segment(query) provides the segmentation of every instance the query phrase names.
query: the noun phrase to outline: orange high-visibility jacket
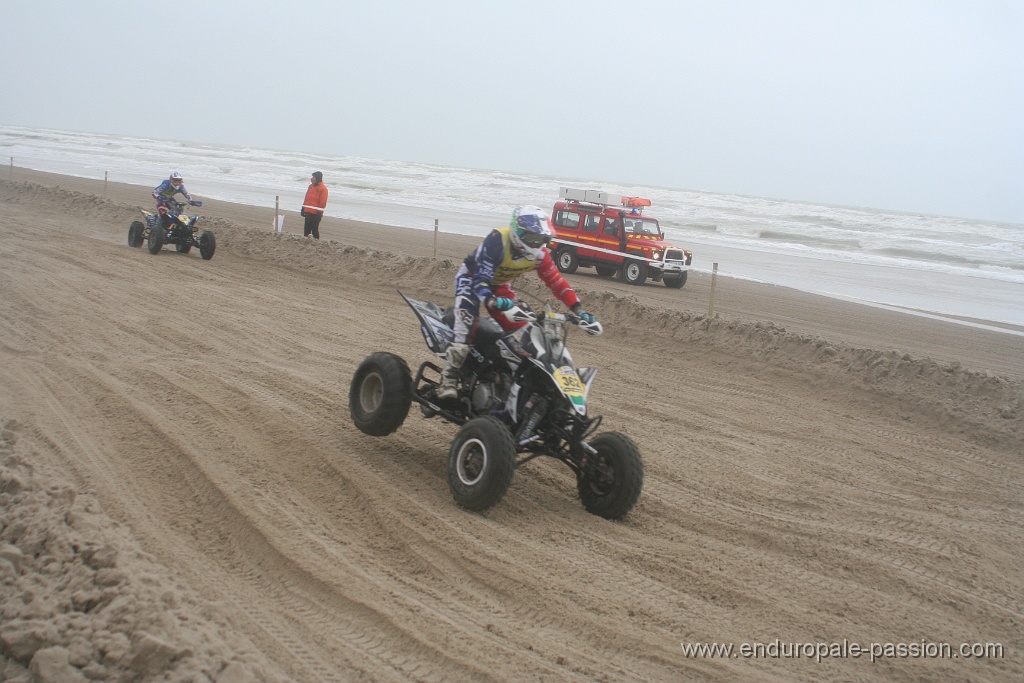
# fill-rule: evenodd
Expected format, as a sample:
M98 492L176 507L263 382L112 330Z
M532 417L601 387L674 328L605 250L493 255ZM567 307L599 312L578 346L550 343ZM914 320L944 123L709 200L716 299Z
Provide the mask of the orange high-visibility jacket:
M315 185L311 183L308 188L303 203L303 207L307 213L322 213L326 205L328 197L328 189L322 181Z

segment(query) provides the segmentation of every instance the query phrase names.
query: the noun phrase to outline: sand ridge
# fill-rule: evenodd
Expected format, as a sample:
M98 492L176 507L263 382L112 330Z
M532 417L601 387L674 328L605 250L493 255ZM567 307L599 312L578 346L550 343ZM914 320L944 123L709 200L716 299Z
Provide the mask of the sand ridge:
M506 500L483 516L457 509L446 492L444 460L453 426L415 414L391 438L373 439L355 431L347 415L347 384L358 361L374 350L392 350L414 365L429 358L413 318L395 290L444 303L459 255L475 240L446 235L442 259L432 259L428 234L324 220L321 243L247 227L241 208L210 201L201 211L219 243L213 261L166 251L157 256L126 246L127 228L147 196L127 186L102 197L74 178L61 185L0 181L0 415L5 421L0 478L1 672L8 681L51 670L103 680L567 680L1010 680L1022 676L1021 455L1024 396L1016 338L845 305L776 288L737 286L724 293L720 318L707 318L701 277L679 292L612 282L582 274L569 278L609 331L600 338L572 335L576 360L600 368L593 401L607 428L631 434L644 454L648 483L637 507L622 524L585 514L566 469L555 462L534 462L518 471ZM1006 655L979 659L701 658L683 656L683 642L772 642L999 642ZM551 297L534 281L521 288L538 302Z

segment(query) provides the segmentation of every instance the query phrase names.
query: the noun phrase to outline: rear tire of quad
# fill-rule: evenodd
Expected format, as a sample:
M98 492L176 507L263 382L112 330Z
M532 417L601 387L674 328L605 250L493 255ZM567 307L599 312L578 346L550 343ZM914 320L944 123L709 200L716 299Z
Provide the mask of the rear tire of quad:
M588 512L610 520L621 519L632 509L639 497L643 487L644 474L643 463L638 449L630 438L618 432L606 432L596 436L588 443L598 452L588 456L586 467L578 476L578 490L581 501Z
M159 224L149 230L148 242L147 246L150 253L154 255L159 253L164 243L164 230Z
M512 435L501 421L491 415L473 419L464 424L456 434L449 451L447 474L450 490L457 504L466 509L474 511L484 511L494 506L502 499L510 485L515 471L516 459L516 448Z
M394 432L402 425L408 413L412 399L412 383L410 371L404 360L394 354L379 352L369 355L358 367L351 382L349 397L350 414L354 424L360 431L371 436L385 436Z
M598 276L605 277L613 277L619 268L615 266L601 266L599 265L595 267Z
M665 277L663 280L666 287L680 289L684 286L687 280L688 272L684 271L679 277L673 278Z
M634 285L642 285L647 280L648 274L648 266L646 262L633 259L628 259L622 264L621 271L622 278L626 283Z
M207 230L202 232L199 239L199 247L201 256L205 260L211 260L216 250L216 240L213 232Z
M143 222L139 221L135 221L131 223L128 233L128 245L134 248L137 248L143 246L145 226Z
M568 274L572 274L577 271L579 264L579 259L575 250L570 247L563 247L556 252L555 257L557 267L560 272Z
M175 245L177 253L188 254L190 251L193 245L180 243Z

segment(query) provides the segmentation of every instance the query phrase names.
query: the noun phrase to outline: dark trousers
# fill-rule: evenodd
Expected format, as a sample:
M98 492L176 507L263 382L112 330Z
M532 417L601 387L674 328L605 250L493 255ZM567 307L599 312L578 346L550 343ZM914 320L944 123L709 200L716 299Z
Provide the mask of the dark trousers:
M307 212L305 217L304 230L303 236L309 236L311 233L314 239L319 239L319 227L323 214L319 213Z

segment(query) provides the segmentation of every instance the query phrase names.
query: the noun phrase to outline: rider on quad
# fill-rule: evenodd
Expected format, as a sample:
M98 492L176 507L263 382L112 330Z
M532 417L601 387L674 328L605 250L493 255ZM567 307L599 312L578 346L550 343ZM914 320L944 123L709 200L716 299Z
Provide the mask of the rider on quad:
M511 281L530 270L536 270L540 278L561 301L588 324L595 324L595 317L583 311L576 293L561 275L545 246L554 236L549 219L540 207L527 205L515 207L509 227L495 229L486 237L481 245L465 259L455 278L455 308L454 337L447 350L446 361L436 398L444 400L456 397L459 372L469 352L469 343L476 328L481 301L503 330L510 331L526 324L512 322L497 313L513 309L517 295L510 285Z
M171 212L175 195L179 193L185 196L191 206L200 206L201 203L193 199L184 186L182 173L174 170L168 178L153 190L152 195L157 200L157 208L160 224L165 230L170 228L171 220Z

